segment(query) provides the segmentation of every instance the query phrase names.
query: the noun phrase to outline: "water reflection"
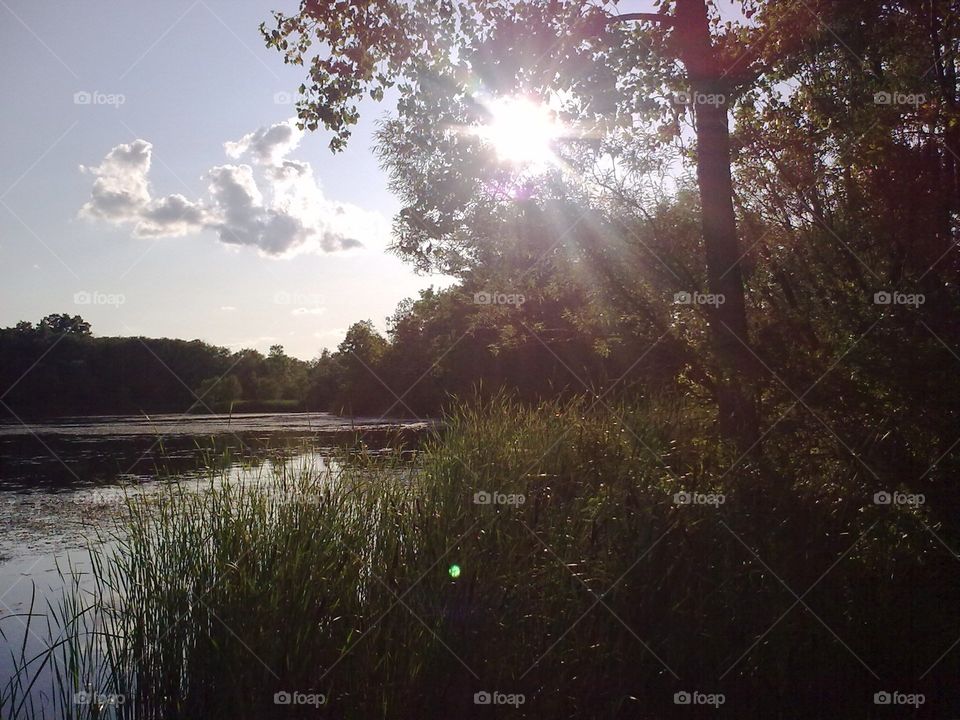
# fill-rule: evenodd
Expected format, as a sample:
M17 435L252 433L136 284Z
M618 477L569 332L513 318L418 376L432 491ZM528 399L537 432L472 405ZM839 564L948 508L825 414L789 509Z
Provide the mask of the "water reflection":
M359 448L374 454L402 449L413 454L430 424L419 422L387 422L306 414L253 414L229 417L74 418L31 426L0 424L0 693L15 670L9 648L25 646L31 655L44 649L46 641L26 626L25 618L32 606L38 620L45 614L47 600L56 605L64 587L59 570L69 566L78 571L81 586L90 581L87 545L107 540L126 511L125 495L157 495L169 481L188 491L203 492L218 482L259 483L282 470L294 474L305 470L320 471L348 461ZM39 695L42 682L32 694L42 706L46 700Z
M180 416L67 418L56 421L30 424L0 423L0 491L44 489L49 492L77 486L137 482L160 476L190 474L203 464L229 457L231 462L257 463L268 459L275 461L306 453L329 455L358 445L374 451L392 447L415 447L429 423L362 418L343 418L323 413L282 413L223 416Z

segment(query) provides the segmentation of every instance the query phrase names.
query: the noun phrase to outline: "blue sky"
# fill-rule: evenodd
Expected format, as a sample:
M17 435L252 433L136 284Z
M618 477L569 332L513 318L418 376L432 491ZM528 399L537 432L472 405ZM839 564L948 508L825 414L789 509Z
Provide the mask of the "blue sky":
M273 135L250 135L261 129L289 130L281 125L295 114L284 100L302 82L303 68L288 67L260 41L258 26L273 8L293 11L293 1L166 0L161 3L127 3L96 0L56 4L43 0L0 0L0 61L2 65L0 121L4 160L0 167L0 327L58 312L82 313L97 335L137 335L198 338L217 344L262 349L279 342L297 357L309 358L338 343L350 322L369 318L381 326L399 301L445 279L416 276L404 262L384 252L390 219L398 207L370 150L373 124L389 107L369 103L348 151L332 156L322 131L279 145L264 146ZM272 246L264 236L243 234L250 223L305 220L312 238L304 243L289 234ZM161 216L175 194L202 218L191 223L144 230L143 216ZM117 210L113 194L93 199L96 183L108 191L122 181L142 184L137 208ZM280 212L269 209L271 192L283 189L274 179L287 170L300 175ZM104 161L112 150L125 145L115 158L149 155L150 170ZM241 189L265 196L254 210L231 207ZM213 167L225 182L218 197L211 189ZM338 250L358 238L364 247ZM223 144L237 142L230 157Z

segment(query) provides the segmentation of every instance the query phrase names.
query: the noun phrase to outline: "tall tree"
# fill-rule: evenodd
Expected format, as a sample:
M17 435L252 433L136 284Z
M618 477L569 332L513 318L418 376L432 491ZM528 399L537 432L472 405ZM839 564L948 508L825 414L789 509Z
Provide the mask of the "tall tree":
M342 150L358 117L357 101L366 94L378 100L394 85L400 90L398 113L424 132L410 147L438 139L436 121L438 114L469 124L483 118L482 93L568 91L590 98L580 106L596 119L618 105L615 96L618 83L631 84L636 65L644 65L648 78L661 71L654 88L677 79L669 64L682 61L693 105L697 142L696 163L701 202L703 247L710 291L726 300L710 313L716 376L715 385L722 433L745 449L755 446L758 428L750 344L731 178L728 103L739 82L751 75L732 72L742 41L734 30L719 31L712 25L708 0L662 1L659 13L615 14L616 3L563 0L492 3L475 0L443 0L336 2L303 1L296 15L275 14L275 28L261 27L266 43L282 52L287 63L310 65L297 111L303 126L313 130L322 125L334 133L330 148ZM630 20L654 22L657 30L638 34L613 29ZM620 71L619 78L609 72L611 58ZM698 102L701 97L719 98L720 102Z
M708 0L676 0L674 15L639 13L610 17L609 22L646 21L673 28L668 45L685 68L690 90L686 97L693 109L696 135L696 169L701 208L701 221L708 282L711 293L725 299L708 315L718 362L716 388L722 434L737 440L744 449L750 450L758 442L759 426L756 405L754 374L755 363L750 341L736 220L731 165L731 147L728 121L729 101L737 90L737 74L731 73L732 67L725 67L711 34Z

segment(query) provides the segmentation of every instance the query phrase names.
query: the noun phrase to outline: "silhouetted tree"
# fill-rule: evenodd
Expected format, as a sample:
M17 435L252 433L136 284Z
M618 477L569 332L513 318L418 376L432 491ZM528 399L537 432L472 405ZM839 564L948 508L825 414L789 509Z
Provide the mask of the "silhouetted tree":
M71 316L68 314L64 313L62 314L52 314L45 317L39 322L37 327L40 331L56 333L70 333L80 335L91 335L91 325L82 319L80 315ZM18 324L18 330L22 329Z

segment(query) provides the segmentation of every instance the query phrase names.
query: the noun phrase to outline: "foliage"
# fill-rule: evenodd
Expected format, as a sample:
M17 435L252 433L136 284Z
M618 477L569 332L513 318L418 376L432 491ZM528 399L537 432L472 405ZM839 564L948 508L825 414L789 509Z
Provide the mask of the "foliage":
M23 417L76 414L117 414L149 412L198 412L228 410L232 402L243 398L251 410L275 400L294 400L302 405L308 370L308 364L285 355L281 347L268 358L253 349L234 352L197 340L189 341L161 338L125 337L94 337L86 320L65 315L50 315L36 326L24 321L12 328L0 329L0 384L9 390L4 394L1 412Z
M116 551L94 551L96 592L67 590L65 644L51 650L63 697L87 683L103 694L125 694L118 718L288 717L290 708L272 702L277 691L326 695L323 713L342 718L486 717L487 708L472 703L475 692L523 693L526 701L510 713L527 718L676 717L675 691L723 692L738 715L806 718L827 697L836 716L854 716L869 704L878 684L854 655L881 674L884 686L927 692L927 712L955 707L958 657L947 655L919 685L915 678L943 654L958 623L955 561L929 532L953 547L960 538L955 517L929 507L877 506L857 477L856 462L828 444L815 447L786 430L775 433L786 459L766 469L749 466L730 474L727 451L709 439L707 414L670 403L604 406L586 397L531 407L500 396L459 407L413 466L392 457L343 459L327 471L305 465L241 483L219 479L170 486L157 498L132 498ZM767 472L784 476L761 497L744 480ZM676 504L678 491L723 497L722 504ZM789 459L816 450L820 461L814 469ZM95 717L93 707L73 706L70 717Z

